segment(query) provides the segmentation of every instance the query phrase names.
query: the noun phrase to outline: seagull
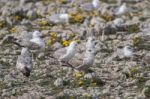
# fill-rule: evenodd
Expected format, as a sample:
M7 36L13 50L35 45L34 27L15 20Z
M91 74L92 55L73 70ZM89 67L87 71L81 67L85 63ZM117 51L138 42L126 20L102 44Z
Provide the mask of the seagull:
M77 43L76 41L72 41L69 46L61 49L58 49L58 50L54 52L54 57L58 59L60 63L61 67L62 66L65 64L66 65L72 66L69 64L69 61L74 57L76 53L76 49ZM63 64L63 63L64 63L64 64Z
M21 54L18 58L17 60L16 67L19 71L21 71L24 76L29 77L30 75L30 73L33 67L31 55L31 53L30 53L28 48L22 48Z
M127 8L126 3L123 3L117 10L115 14L118 15L122 15L126 13L127 12Z
M60 23L65 23L69 22L69 14L67 13L63 13L59 14L54 14L49 17L48 18L48 19L50 22L55 24Z
M82 53L77 53L74 58L70 61L70 65L71 63L75 69L80 70L86 71L91 65L92 67L95 57L95 56L97 53L97 51L95 47L96 47L95 42L94 41L96 40L91 37L89 37L87 42L86 43L86 50Z
M85 55L83 59L82 64L77 67L76 68L76 69L82 71L80 70L85 71L89 68L89 67L93 65L96 53L97 52L93 49L88 49L85 53Z
M99 0L93 0L92 3L92 4L94 8L98 8L100 5L100 4Z
M100 5L100 4L99 0L92 0L92 2L86 3L82 5L81 4L81 8L87 11L92 11L90 10L98 9Z
M41 34L39 31L34 31L33 34L32 40L31 38L29 45L28 46L32 51L32 49L35 50L33 49L37 50L34 52L43 52L45 49L45 44L44 40L40 38Z
M73 41L73 43L72 41L67 49L66 53L59 58L60 61L66 63L68 63L70 59L74 57L76 52L76 48L75 47L77 46L77 42L75 41Z
M31 52L35 53L39 53L44 51L45 49L45 43L43 39L40 37L42 36L40 32L39 31L35 31L32 33L30 32L26 34L21 35L21 37L19 37L16 41L12 42L22 47L27 47L30 51L31 49Z
M87 42L84 42L79 45L78 48L79 53L81 53L85 51L86 51L86 49L94 48L97 43L96 38L92 36L91 36L87 38Z
M96 42L96 38L94 37L88 37L87 44L86 42L86 47L87 49L94 48L96 44L95 40ZM94 43L95 43L95 44L94 45Z
M133 52L131 48L129 47L131 46L125 46L123 49L123 51L124 57L129 58L133 56Z
M28 50L32 50L32 51L37 53L38 51L38 53L44 51L45 49L45 43L43 39L40 37L42 36L40 32L38 31L34 31L33 33L31 32L23 31L21 35L17 37L10 35L3 38L3 42L10 42L15 44L21 47L26 47L30 49Z
M125 20L121 18L115 18L117 19L113 20L113 24L117 27L122 26L125 22Z

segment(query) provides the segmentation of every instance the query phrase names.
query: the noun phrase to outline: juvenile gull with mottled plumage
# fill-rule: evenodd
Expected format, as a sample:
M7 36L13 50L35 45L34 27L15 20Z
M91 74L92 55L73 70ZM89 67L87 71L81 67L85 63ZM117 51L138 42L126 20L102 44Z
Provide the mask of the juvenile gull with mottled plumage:
M76 69L80 70L85 71L90 67L93 65L96 53L97 53L97 51L95 47L96 45L96 41L94 37L89 37L87 42L86 43L86 47L85 45L86 50L82 53L77 53L74 58L70 61L70 65L71 63Z
M29 77L30 75L30 73L33 67L31 55L31 53L30 53L28 48L22 48L21 54L18 58L17 60L16 67L19 71L21 71L24 76Z

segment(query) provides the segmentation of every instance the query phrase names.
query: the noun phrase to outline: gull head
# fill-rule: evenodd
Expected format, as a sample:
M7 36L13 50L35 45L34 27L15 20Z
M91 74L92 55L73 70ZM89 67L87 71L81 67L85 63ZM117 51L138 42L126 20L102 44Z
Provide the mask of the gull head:
M87 49L92 48L94 48L96 44L96 40L95 37L89 37L87 41L86 46Z
M126 9L126 5L127 7L126 3L124 3L120 6L120 10L121 8L124 12Z
M118 9L116 12L116 15L122 15L126 13L127 13L127 8L126 3L123 3Z
M99 0L93 0L92 3L92 5L95 7L93 8L98 8L100 4Z
M93 48L86 50L86 52L87 54L96 55L97 51Z
M123 49L123 52L125 57L131 57L133 55L133 51L131 47L127 45L127 47L126 45Z
M87 41L90 42L92 42L96 40L95 37L88 37Z
M76 41L72 41L69 46L70 47L76 47L78 45Z
M42 36L40 32L38 31L34 31L33 34L33 38L36 38Z
M126 3L121 4L124 6L126 6Z

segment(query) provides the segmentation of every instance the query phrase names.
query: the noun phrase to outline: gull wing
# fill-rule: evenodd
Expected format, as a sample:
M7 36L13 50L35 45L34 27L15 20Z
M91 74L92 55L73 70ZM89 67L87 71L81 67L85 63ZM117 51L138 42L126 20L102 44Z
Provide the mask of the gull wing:
M76 67L82 64L83 62L84 54L83 53L81 54L77 54L68 62L75 67Z
M54 57L58 59L66 53L67 49L67 47L63 48L61 48L55 51L53 55Z

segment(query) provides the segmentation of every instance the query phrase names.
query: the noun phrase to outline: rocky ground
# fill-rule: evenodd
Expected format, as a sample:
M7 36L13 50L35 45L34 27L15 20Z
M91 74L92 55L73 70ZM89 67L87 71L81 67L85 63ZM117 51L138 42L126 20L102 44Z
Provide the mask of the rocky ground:
M0 41L2 41L5 36L10 35L19 36L24 31L33 32L31 31L38 30L42 32L46 45L46 49L44 58L34 59L33 62L34 66L30 78L25 77L20 73L16 73L16 69L15 67L17 58L20 53L21 48L11 43L3 44L0 45L0 99L149 99L150 97L150 34L149 30L150 26L149 24L150 20L150 4L149 0L120 0L126 2L129 9L124 15L115 15L114 11L120 4L119 0L99 0L101 6L97 9L93 9L88 11L80 6L85 3L92 1L88 0L19 0L0 0ZM55 50L69 45L72 40L77 40L81 42L80 44L85 43L88 36L95 36L99 42L102 48L102 50L97 53L94 65L90 69L92 72L81 73L83 72L76 72L70 68L61 67L57 65L52 64L53 58L51 57L55 51ZM119 53L125 45L130 45L134 49L132 58L122 57L123 53ZM56 16L52 17L53 14L68 13L69 15L69 19L64 21L57 20ZM122 20L115 24L117 19Z

